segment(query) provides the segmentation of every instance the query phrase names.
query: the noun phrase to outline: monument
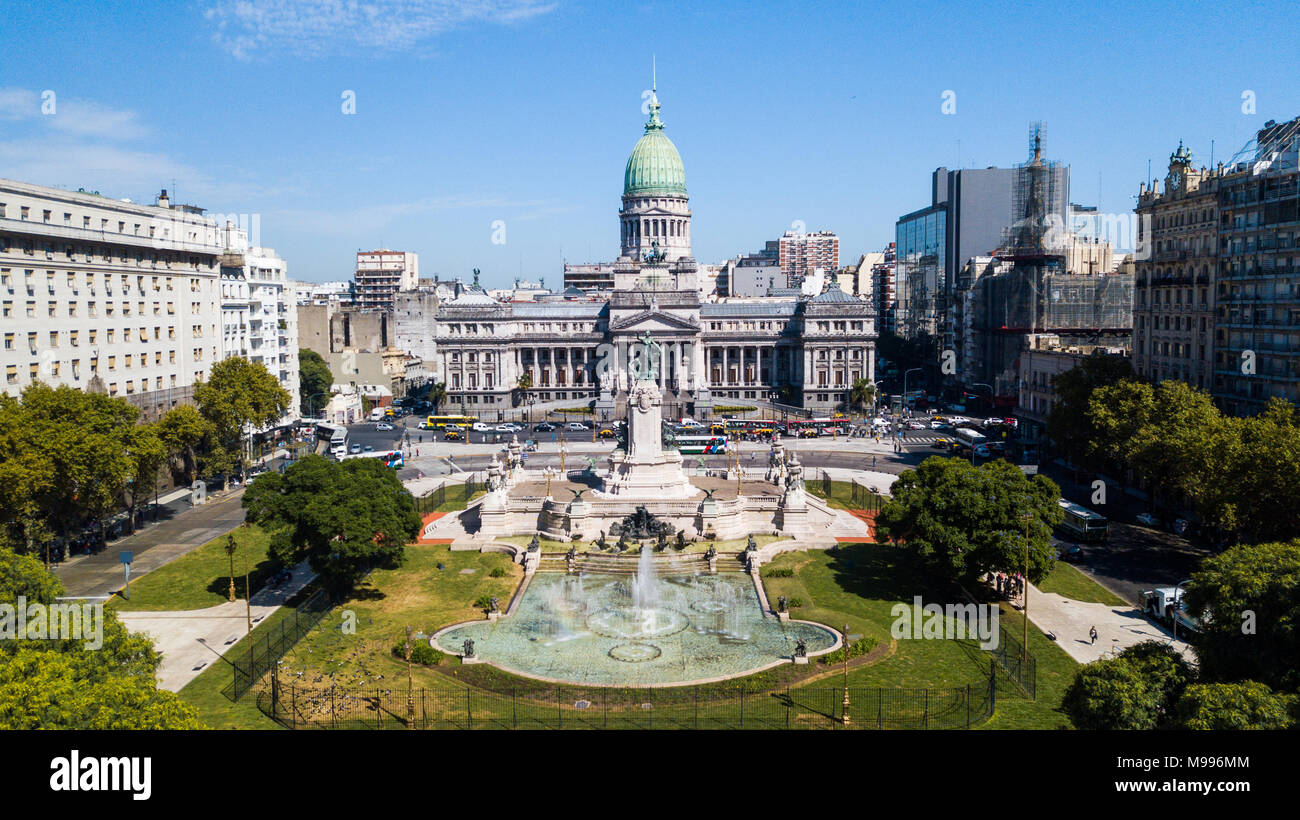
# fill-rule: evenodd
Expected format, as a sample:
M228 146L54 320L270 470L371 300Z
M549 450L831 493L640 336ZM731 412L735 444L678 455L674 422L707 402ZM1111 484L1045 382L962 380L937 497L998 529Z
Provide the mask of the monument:
M640 358L645 363L636 375L636 381L629 392L628 415L627 451L617 450L611 455L600 495L624 498L629 497L655 499L686 499L698 497L702 491L692 485L683 469L680 452L663 449L662 394L658 382L659 346L647 333L642 342L647 353Z

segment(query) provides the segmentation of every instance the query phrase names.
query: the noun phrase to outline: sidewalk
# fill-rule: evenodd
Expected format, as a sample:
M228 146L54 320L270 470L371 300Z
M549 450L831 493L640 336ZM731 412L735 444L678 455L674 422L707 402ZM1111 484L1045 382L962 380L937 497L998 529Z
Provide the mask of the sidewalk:
M1194 663L1196 659L1191 646L1183 640L1175 640L1170 632L1146 617L1136 608L1075 601L1054 593L1044 593L1031 584L1029 589L1029 620L1045 633L1053 632L1060 647L1079 663L1089 663L1146 640L1155 640L1170 644L1188 660ZM1089 629L1095 626L1099 637L1094 645L1089 638Z
M149 635L163 657L157 673L160 688L175 692L179 691L247 634L250 605L253 629L274 612L315 577L305 561L294 567L291 579L278 589L264 588L254 594L251 601L237 600L198 610L176 611L119 611L118 616L130 632Z

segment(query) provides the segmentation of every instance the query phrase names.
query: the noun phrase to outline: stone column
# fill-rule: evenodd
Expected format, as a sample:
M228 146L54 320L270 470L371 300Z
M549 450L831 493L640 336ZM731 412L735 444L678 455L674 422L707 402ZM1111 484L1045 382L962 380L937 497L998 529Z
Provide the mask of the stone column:
M729 346L724 345L722 349L722 358L721 383L724 387L729 384Z

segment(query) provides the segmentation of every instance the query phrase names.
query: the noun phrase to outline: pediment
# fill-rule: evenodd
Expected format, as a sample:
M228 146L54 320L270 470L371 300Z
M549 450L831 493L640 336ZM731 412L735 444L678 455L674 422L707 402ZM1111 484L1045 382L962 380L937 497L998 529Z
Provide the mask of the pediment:
M700 329L698 324L675 315L653 310L647 310L616 320L610 324L610 330L622 333L630 332L636 334L648 331L652 334L658 331L667 332L696 331Z

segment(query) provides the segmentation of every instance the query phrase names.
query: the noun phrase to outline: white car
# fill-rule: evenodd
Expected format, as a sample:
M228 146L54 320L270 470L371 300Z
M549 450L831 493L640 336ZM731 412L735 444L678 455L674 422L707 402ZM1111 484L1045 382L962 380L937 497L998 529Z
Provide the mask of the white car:
M392 431L394 428L392 424L385 422L378 422L375 426L375 431Z
M570 422L565 425L565 429L569 431L587 431L590 429L586 424L579 422Z
M519 428L512 423L503 423L496 426L496 432L509 433L517 432Z
M939 430L943 429L947 426L945 422L934 420L930 421L930 428L934 430Z
M472 430L476 432L489 432L492 428L488 424L481 422L474 422L471 427Z
M905 426L910 430L920 430L925 429L925 425L918 421L908 421Z

